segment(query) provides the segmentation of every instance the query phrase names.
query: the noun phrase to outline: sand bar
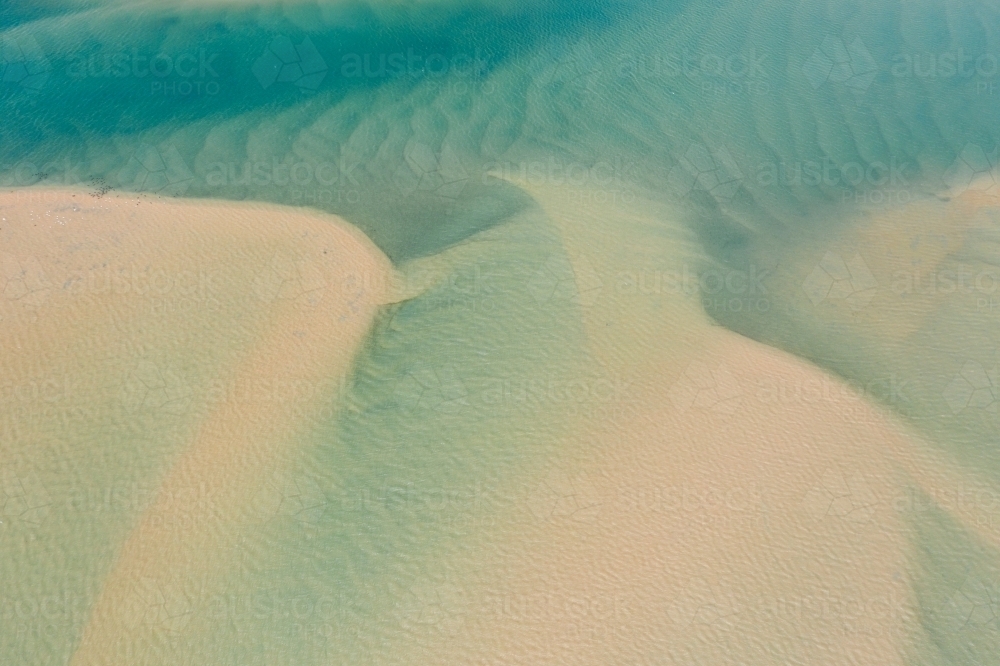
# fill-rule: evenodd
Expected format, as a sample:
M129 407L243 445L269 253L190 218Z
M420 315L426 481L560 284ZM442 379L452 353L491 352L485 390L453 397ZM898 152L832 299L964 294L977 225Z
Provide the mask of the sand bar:
M429 660L472 662L502 653L509 663L737 663L903 663L918 627L918 608L909 585L910 543L902 501L915 486L935 496L962 478L894 417L834 377L804 361L711 324L684 293L658 293L635 297L616 289L616 276L660 268L665 254L654 251L656 236L635 231L665 224L664 219L642 218L642 212L566 204L582 198L537 190L533 194L561 228L581 294L590 292L581 309L596 361L630 388L625 419L582 418L562 457L542 466L527 488L521 509L489 546L496 559L466 592L468 641L454 640L449 656L423 655ZM675 268L686 262L683 243L673 242Z
M86 625L73 664L114 663L123 643L141 651L153 647L155 625L129 616L136 589L164 589L172 579L210 573L230 558L219 557L239 532L264 517L255 498L267 477L280 467L310 414L332 398L330 378L345 375L386 294L392 269L387 258L359 231L340 219L303 210L252 204L188 201L61 190L13 191L0 195L0 238L5 282L0 324L9 343L0 352L0 364L8 376L52 358L75 338L98 330L104 347L117 337L141 350L129 378L138 388L124 394L129 413L175 408L187 422L186 442L166 465L158 493L122 545ZM163 369L163 355L180 357L202 329L206 342L218 327L234 329L226 360L213 369L224 385L251 385L271 392L252 404L224 391L205 408L198 387L171 381ZM157 319L153 313L184 301L200 305L189 314Z

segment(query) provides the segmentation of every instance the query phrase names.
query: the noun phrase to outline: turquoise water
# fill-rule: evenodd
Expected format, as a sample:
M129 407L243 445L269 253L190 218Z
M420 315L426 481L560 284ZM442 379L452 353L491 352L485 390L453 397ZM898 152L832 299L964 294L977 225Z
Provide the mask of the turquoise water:
M872 246L836 244L874 215L918 201L942 201L974 173L996 175L1000 112L1000 16L992 3L589 2L242 3L14 2L0 8L3 71L0 91L0 182L5 187L77 185L90 191L273 202L334 212L361 228L398 267L460 245L468 255L452 267L451 282L384 311L345 391L346 415L316 425L295 469L320 508L305 518L284 517L259 536L253 566L220 583L217 600L262 595L265 613L222 611L212 639L171 642L175 663L372 663L381 652L400 591L434 553L451 552L461 561L469 528L441 520L441 513L473 521L505 506L488 488L506 487L560 438L544 426L560 406L483 407L496 387L528 377L576 377L593 371L573 299L541 298L530 288L535 271L566 254L550 222L516 179L614 205L623 211L651 201L676 211L661 233L689 233L699 241L698 274L757 275L757 289L710 288L702 306L717 324L805 358L864 388L892 381L905 389L870 392L956 460L1000 483L996 411L956 408L949 389L969 362L994 374L999 341L992 283L940 302L905 336L862 321L858 309L822 310L809 277L831 247L846 261L854 251L874 271L883 256ZM130 505L114 512L82 512L83 529L48 520L38 541L1 540L4 608L17 631L0 630L4 663L63 663L71 653L108 556L98 545L119 538L136 509ZM914 526L913 585L928 609L965 578L996 582L1000 553L980 544L944 511L927 511ZM962 635L928 610L914 663L996 663L1000 638L998 588L990 588L993 619ZM995 219L986 210L982 230L947 247L948 264L982 276L1000 268ZM69 590L79 609L16 623L16 603L38 594L31 589ZM76 427L76 448L91 440L155 450L149 433L127 433L108 420ZM329 601L325 617L297 622L273 609L317 595ZM904 244L931 243L948 229L917 219ZM427 509L427 496L445 491L457 499L458 511ZM77 566L63 567L62 556L80 538L93 546L72 554ZM130 483L149 471L123 462L118 473ZM848 268L858 291L873 287L861 272Z

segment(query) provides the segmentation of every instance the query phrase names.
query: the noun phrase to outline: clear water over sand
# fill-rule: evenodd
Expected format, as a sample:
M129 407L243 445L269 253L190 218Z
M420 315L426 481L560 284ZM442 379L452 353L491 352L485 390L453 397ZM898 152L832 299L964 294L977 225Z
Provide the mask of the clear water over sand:
M998 421L997 98L1000 81L996 8L976 3L918 4L661 3L636 0L617 3L239 3L13 2L0 9L0 186L0 422L3 514L0 518L0 662L85 664L574 663L993 663L1000 652L1000 468L995 450Z

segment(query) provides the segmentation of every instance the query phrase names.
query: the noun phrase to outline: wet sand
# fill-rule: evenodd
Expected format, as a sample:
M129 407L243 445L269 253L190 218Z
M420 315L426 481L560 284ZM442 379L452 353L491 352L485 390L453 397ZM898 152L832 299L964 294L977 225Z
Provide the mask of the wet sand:
M938 497L968 481L895 417L840 380L800 359L712 325L693 299L674 293L632 297L614 290L614 276L655 269L666 255L678 266L697 259L680 238L672 240L673 252L662 253L655 236L643 234L658 213L573 206L553 192L532 192L561 227L581 292L594 289L583 313L594 358L629 387L626 421L581 420L563 455L549 461L528 481L518 510L484 547L489 554L466 595L469 632L442 653L432 648L420 657L430 663L492 663L490 656L503 655L503 663L784 663L905 663L919 629L918 606L911 585L912 546L904 503L914 487Z
M143 591L169 589L172 581L203 579L222 572L239 535L267 516L257 497L264 483L279 470L314 412L336 396L328 378L345 376L372 322L377 306L385 301L391 270L388 260L359 232L339 218L273 206L167 200L110 195L97 198L83 191L41 190L0 195L2 243L7 281L3 326L14 345L5 345L1 362L8 376L24 365L46 363L83 331L103 330L106 348L116 335L139 347L168 348L176 346L189 326L235 327L227 356L216 370L227 385L249 385L272 394L252 405L226 390L212 397L166 380L155 360L140 360L129 379L138 386L127 397L133 412L151 407L177 407L191 424L172 459L165 458L157 495L138 517L108 570L72 661L78 664L121 663L123 645L146 655L156 653L156 623L143 620ZM198 271L190 269L192 261L205 271L226 276L211 288L223 311L201 317L178 317L158 324L133 306L156 294L157 285L185 274L196 296ZM94 287L93 272L109 266L118 277L107 290ZM166 622L175 621L169 599L159 606ZM166 289L160 297L177 296Z
M694 267L701 259L688 235L659 233L671 211L572 204L583 198L539 190L531 192L559 229L576 278L577 300L592 362L623 388L615 419L582 414L553 454L506 492L516 500L494 526L470 537L461 557L438 553L453 583L431 594L450 615L441 632L412 644L405 628L397 634L406 648L385 656L401 663L693 663L903 663L912 652L920 615L912 584L913 542L905 504L914 489L942 498L971 481L884 408L814 365L711 324L695 294L661 288L645 294L630 287L630 276ZM111 350L120 338L139 351L116 371L93 372L92 402L108 391L100 377L125 372L124 413L145 416L141 427L174 443L161 450L156 494L135 513L104 569L72 663L108 664L135 657L157 663L170 661L170 635L211 641L212 628L190 625L190 599L208 599L215 576L247 563L236 550L242 538L274 514L283 498L267 492L272 474L286 463L315 411L337 395L328 378L346 374L379 304L402 298L425 281L409 279L405 295L390 294L394 270L362 234L340 220L280 208L40 191L0 199L6 290L0 315L16 341L2 359L5 370L26 375L59 362L60 352L86 331L95 346ZM294 404L273 397L249 404L236 393L203 390L204 382L173 383L165 365L200 335L206 375L284 390ZM150 293L173 277L161 300L179 290L197 296L199 271L228 267L208 282L223 311L207 307L168 319L150 317ZM448 271L445 255L420 262L431 283ZM873 222L888 233L903 211ZM288 395L289 384L321 387Z

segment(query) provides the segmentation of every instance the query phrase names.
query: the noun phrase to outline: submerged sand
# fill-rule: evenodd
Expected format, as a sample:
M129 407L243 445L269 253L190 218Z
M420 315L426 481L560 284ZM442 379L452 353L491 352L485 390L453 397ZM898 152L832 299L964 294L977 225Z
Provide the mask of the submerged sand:
M969 480L892 415L840 380L802 360L711 324L693 297L663 292L637 296L615 288L615 277L674 266L698 260L682 236L665 244L652 233L666 211L575 205L586 198L539 190L531 192L560 227L581 293L591 292L581 309L595 361L628 386L627 419L580 419L561 456L546 462L528 483L517 510L485 544L475 583L464 594L468 632L420 655L428 663L491 663L489 655L504 655L503 663L823 663L905 663L920 629L919 606L912 589L912 493L945 496Z
M671 211L581 205L583 198L541 190L531 192L559 229L572 267L590 358L623 389L613 418L583 412L553 455L504 493L516 500L488 527L468 538L463 555L441 565L453 578L447 587L432 587L433 607L449 617L441 633L419 639L396 627L400 650L380 651L389 662L418 663L904 663L919 629L919 605L913 594L909 501L915 488L933 497L945 496L968 479L873 401L817 367L710 323L697 297L680 291L637 292L620 278L697 263L691 238L654 233ZM391 300L393 268L365 236L342 220L281 207L92 195L87 192L46 190L0 196L0 243L6 284L0 314L11 343L0 350L4 376L45 377L69 363L93 384L74 388L82 402L100 402L110 392L125 417L162 444L149 447L157 492L121 519L123 526L105 560L72 663L170 662L162 627L211 639L213 628L184 626L189 613L162 591L184 587L186 596L209 596L214 578L246 561L232 552L274 509L269 479L286 464L311 418L339 397L333 378L346 375L380 304ZM35 445L45 434L20 431L17 446ZM101 371L66 355L105 358ZM152 608L162 615L154 623L136 615ZM256 386L253 400L231 386ZM189 347L202 356L185 359Z
M6 284L0 312L7 342L0 351L0 365L6 378L65 362L61 355L82 337L91 337L90 352L99 358L125 348L136 350L122 395L126 414L141 415L175 412L192 426L148 422L153 437L179 440L160 460L158 491L133 519L127 538L115 550L72 661L79 664L120 663L123 644L140 654L155 649L154 625L136 617L134 598L145 590L169 589L171 580L217 575L233 562L222 555L235 547L237 538L261 519L259 491L289 457L298 436L318 411L337 397L334 379L346 375L379 306L386 299L392 269L388 260L363 234L339 218L275 206L157 199L57 190L0 194L0 240ZM161 356L184 357L184 345L208 347L211 356L190 361L204 371L203 381L177 381ZM114 363L92 370L91 402L99 402ZM249 401L246 391L228 390L234 386L253 386Z

